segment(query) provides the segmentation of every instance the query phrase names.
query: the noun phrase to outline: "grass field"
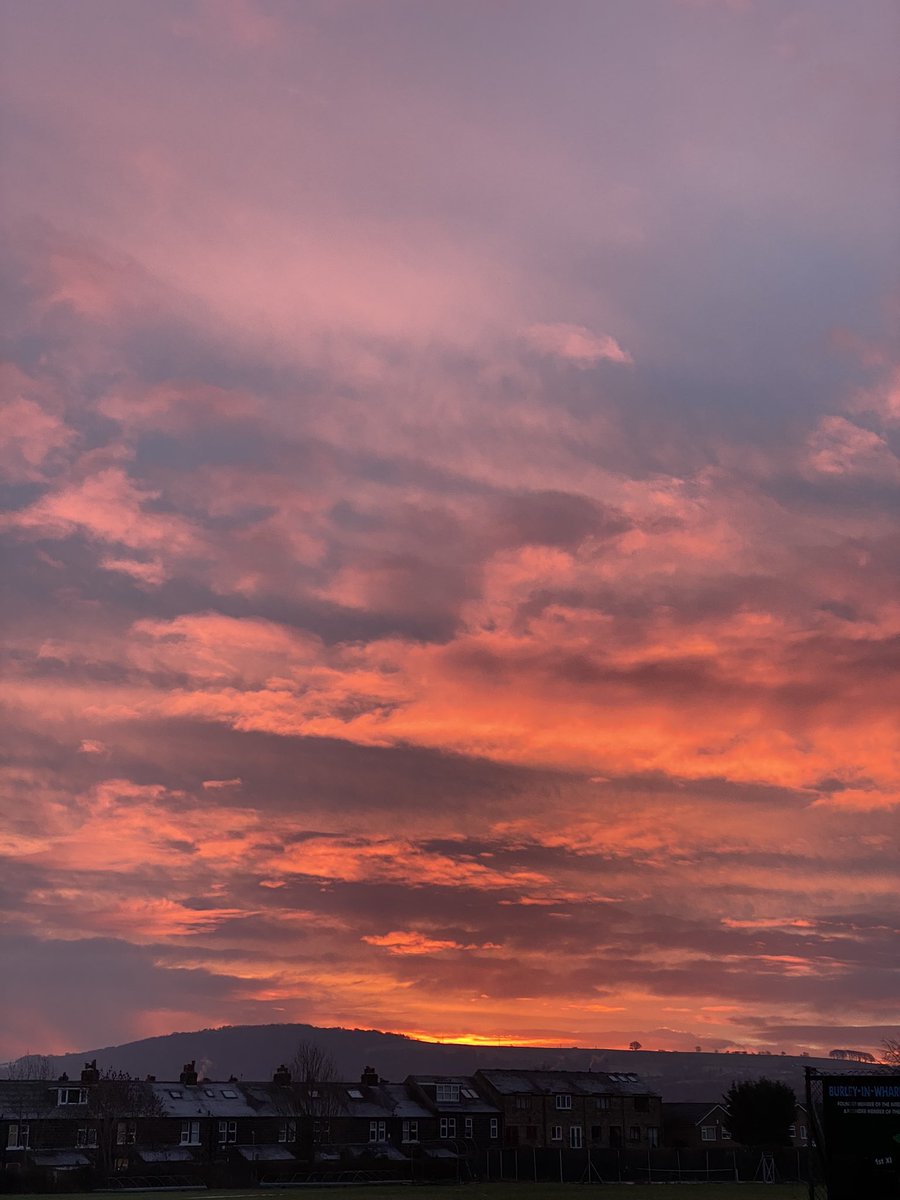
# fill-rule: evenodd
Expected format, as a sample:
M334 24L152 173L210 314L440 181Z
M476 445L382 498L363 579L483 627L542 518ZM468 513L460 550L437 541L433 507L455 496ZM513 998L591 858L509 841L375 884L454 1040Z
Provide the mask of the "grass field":
M202 1189L168 1192L78 1193L31 1196L29 1200L94 1200L102 1196L127 1198L131 1200L214 1200L261 1200L267 1194L275 1200L391 1200L398 1196L408 1196L410 1200L583 1200L585 1195L596 1194L598 1200L807 1200L808 1192L805 1184L797 1183L768 1185L751 1183L625 1184L554 1184L497 1183L460 1185L411 1185L356 1187L206 1190Z

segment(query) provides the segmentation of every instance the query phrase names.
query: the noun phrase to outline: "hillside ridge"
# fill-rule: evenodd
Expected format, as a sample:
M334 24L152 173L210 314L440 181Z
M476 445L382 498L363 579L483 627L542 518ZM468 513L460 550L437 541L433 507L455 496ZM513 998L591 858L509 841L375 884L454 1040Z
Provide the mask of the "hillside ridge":
M421 1041L406 1035L374 1030L287 1024L225 1026L159 1035L123 1044L49 1056L54 1072L77 1075L86 1060L96 1059L99 1069L123 1071L136 1076L155 1075L158 1079L177 1078L184 1062L195 1061L201 1074L209 1078L269 1079L279 1063L290 1060L301 1041L313 1041L334 1059L340 1078L356 1080L364 1066L373 1066L384 1079L400 1081L410 1074L471 1074L480 1068L634 1071L667 1101L717 1101L733 1081L766 1077L788 1083L800 1100L804 1093L804 1066L839 1069L835 1060L802 1056L731 1052L626 1050L597 1047L527 1047L453 1044Z

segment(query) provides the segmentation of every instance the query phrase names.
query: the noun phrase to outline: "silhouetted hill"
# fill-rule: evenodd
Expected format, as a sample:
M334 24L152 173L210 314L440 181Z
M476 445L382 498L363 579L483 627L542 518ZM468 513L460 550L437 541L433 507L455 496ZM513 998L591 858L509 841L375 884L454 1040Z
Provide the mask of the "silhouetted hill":
M733 1081L765 1076L789 1084L800 1099L804 1089L803 1065L836 1068L832 1060L788 1056L727 1053L636 1051L595 1048L537 1048L474 1046L422 1042L400 1035L368 1030L317 1027L303 1024L226 1027L170 1034L120 1045L87 1050L51 1058L56 1073L78 1074L85 1060L97 1058L99 1068L121 1070L137 1076L152 1074L161 1079L176 1078L185 1062L195 1060L203 1076L226 1080L230 1075L249 1080L268 1079L278 1064L291 1058L301 1040L313 1041L334 1058L342 1079L356 1079L365 1065L371 1065L386 1079L398 1081L413 1073L469 1074L481 1067L587 1069L636 1072L667 1100L717 1100Z

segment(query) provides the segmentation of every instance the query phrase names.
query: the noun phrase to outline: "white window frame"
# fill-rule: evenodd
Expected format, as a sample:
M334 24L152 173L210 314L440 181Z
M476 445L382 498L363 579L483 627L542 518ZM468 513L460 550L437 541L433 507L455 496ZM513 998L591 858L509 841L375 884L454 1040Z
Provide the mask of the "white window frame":
M30 1125L27 1123L11 1123L8 1128L7 1149L28 1149L30 1145Z
M230 1144L236 1144L237 1140L237 1121L220 1120L218 1123L218 1144L222 1146Z
M281 1122L279 1126L278 1139L279 1143L286 1144L293 1143L296 1139L296 1122L293 1120L286 1120Z
M460 1085L455 1083L436 1083L436 1103L458 1103L460 1094Z
M717 1140L717 1130L715 1125L703 1125L701 1128L701 1141L708 1142Z
M490 1120L490 1136L493 1140L499 1137L499 1118L493 1116Z
M799 1132L800 1140L804 1141L808 1141L808 1132L806 1124L801 1124L799 1128Z
M441 1139L456 1138L456 1117L440 1117L440 1135Z
M562 1142L563 1133L562 1126L557 1124L552 1126L550 1140L556 1142Z
M418 1123L418 1119L405 1119L402 1124L402 1141L405 1143L418 1143L419 1139Z
M572 1107L572 1098L571 1094L563 1093L558 1093L555 1097L555 1106L557 1110L570 1110Z
M79 1127L77 1131L76 1142L76 1147L96 1148L98 1144L98 1130L94 1127Z
M732 1136L730 1130L722 1126L720 1129L720 1136L722 1140L732 1140Z
M610 1107L610 1098L607 1096L601 1096L596 1098L596 1106L598 1111L608 1111Z
M580 1125L572 1125L569 1130L570 1148L575 1150L583 1148L584 1141L583 1136L583 1127Z
M386 1121L374 1119L370 1120L369 1139L369 1143L378 1143L387 1141L386 1132Z
M180 1145L200 1145L200 1120L187 1119L182 1121L181 1126Z
M58 1090L58 1106L75 1105L82 1105L87 1103L87 1089L75 1087L60 1087Z
M648 1126L646 1130L647 1134L648 1144L649 1148L659 1148L659 1137L660 1131L658 1126Z
M117 1121L116 1138L116 1142L117 1146L135 1145L136 1141L136 1122L127 1120Z
M474 1122L472 1116L466 1116L464 1119L464 1137L471 1140L474 1136Z

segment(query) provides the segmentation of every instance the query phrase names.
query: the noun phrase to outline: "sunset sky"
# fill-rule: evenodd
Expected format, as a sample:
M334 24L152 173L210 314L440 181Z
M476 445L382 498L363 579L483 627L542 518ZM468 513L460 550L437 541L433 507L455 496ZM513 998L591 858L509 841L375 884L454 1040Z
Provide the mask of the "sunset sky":
M900 101L897 0L5 0L2 9L3 400L3 784L0 796L0 1057L76 1050L207 1025L294 1021L379 1028L433 1038L671 1048L873 1049L900 1030L900 353Z

